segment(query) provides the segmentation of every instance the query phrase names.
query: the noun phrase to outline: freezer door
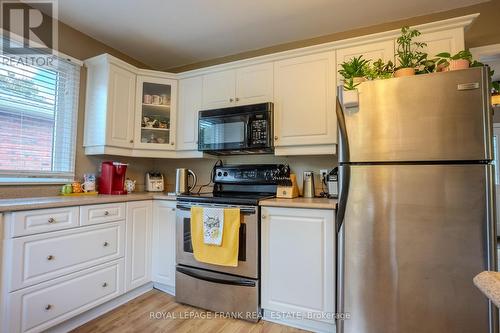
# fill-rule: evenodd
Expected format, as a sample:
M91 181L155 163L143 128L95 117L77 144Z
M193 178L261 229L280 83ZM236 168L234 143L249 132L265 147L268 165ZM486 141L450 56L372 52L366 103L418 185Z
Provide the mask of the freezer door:
M350 160L346 160L339 155L339 162L423 161L492 160L491 136L491 109L489 101L488 78L486 69L480 68L392 79L368 81L358 86L359 94L359 107L344 108L343 117L339 117L339 128L342 129L342 123L345 119L345 129L347 133L347 140L343 140L342 144L348 144Z
M349 187L346 204L339 203L339 212L345 207L345 214L339 226L338 291L338 311L350 313L350 319L337 322L339 333L440 333L444 332L465 333L497 332L496 315L485 296L473 285L473 277L483 270L496 270L494 246L495 242L492 179L492 166L479 165L398 165L342 166L342 175L349 175Z

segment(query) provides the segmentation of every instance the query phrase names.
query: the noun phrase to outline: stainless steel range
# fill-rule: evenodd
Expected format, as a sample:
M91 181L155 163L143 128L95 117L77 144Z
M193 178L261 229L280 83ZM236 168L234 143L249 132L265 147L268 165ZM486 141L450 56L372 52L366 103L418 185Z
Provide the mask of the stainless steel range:
M215 166L213 172L214 189L212 193L199 195L195 194L177 196L176 239L176 301L206 309L219 312L227 312L242 319L253 321L258 321L260 314L260 221L259 200L276 196L276 177L285 169L282 165L270 164L259 165ZM221 266L199 262L194 258L191 240L191 206L212 207L239 207L241 214L241 223L239 231L238 267Z

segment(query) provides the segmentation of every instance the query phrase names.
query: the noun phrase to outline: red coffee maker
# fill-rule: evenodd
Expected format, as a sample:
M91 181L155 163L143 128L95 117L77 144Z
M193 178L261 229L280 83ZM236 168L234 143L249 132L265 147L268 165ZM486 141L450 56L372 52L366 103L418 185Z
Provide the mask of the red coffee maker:
M128 164L121 163L117 162L107 161L102 163L101 168L101 175L99 178L99 185L98 192L101 194L107 194L118 195L127 194L127 192L124 188L125 177Z

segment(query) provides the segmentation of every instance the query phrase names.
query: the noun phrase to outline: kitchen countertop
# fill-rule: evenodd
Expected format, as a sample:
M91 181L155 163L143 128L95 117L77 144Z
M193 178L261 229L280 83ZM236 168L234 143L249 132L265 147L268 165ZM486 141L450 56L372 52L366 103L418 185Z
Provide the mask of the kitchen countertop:
M150 192L140 192L124 195L100 195L78 196L63 196L41 197L7 199L0 199L0 213L5 212L38 209L86 205L109 203L146 200L156 199L161 200L176 200L176 196L167 195L166 193Z
M473 282L481 291L484 294L498 307L500 307L500 272L490 271L483 271L474 277Z
M259 202L260 206L284 207L295 208L303 208L326 209L330 209L335 210L337 203L337 199L320 198L310 198L299 197L291 199L283 198L278 198L266 199Z

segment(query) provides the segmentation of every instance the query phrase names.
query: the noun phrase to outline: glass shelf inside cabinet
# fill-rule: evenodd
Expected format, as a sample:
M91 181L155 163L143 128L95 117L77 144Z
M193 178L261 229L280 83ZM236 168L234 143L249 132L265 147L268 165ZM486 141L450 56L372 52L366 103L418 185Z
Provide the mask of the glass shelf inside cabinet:
M170 140L171 110L170 111L171 95L171 86L166 84L160 84L156 83L144 82L143 87L142 115L141 122L141 143L162 144L168 144Z

